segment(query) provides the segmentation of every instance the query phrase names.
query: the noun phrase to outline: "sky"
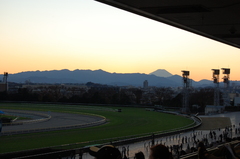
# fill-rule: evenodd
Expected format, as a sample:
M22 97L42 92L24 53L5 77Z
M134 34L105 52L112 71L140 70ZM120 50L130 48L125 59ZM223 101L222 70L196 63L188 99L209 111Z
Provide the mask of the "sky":
M92 0L0 0L0 74L7 72L10 74L27 71L34 71L57 70L66 69L73 70L77 69L84 70L96 70L100 69L112 73L143 73L148 74L158 69L164 69L173 74L181 75L183 70L190 70L190 78L196 81L203 79L212 80L212 69L231 68L230 80L240 80L240 49L179 29L170 26L141 16L100 3ZM222 73L219 78L223 77Z

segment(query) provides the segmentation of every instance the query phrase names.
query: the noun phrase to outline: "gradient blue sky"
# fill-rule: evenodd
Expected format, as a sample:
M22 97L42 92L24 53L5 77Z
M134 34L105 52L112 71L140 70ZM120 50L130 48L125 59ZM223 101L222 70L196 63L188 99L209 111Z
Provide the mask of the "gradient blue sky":
M158 69L165 69L171 73L181 75L181 70L190 70L190 78L197 81L203 79L212 79L212 69L231 68L230 80L240 80L240 50L236 48L181 30L128 12L113 7L91 0L0 0L0 50L1 54L0 69L0 75L4 72L15 73L25 71L70 69L68 70L83 69L92 69L90 70L102 69L108 72L125 73L150 73Z

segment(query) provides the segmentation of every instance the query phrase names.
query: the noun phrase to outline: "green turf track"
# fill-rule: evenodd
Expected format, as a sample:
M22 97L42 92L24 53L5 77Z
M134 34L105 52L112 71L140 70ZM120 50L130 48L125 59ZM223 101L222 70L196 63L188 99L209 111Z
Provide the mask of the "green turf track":
M46 132L25 134L18 135L4 136L0 136L0 153L24 150L47 147L52 146L56 146L65 144L82 143L76 146L83 146L89 144L88 141L98 140L102 139L120 137L162 131L171 129L178 128L191 124L193 121L187 118L175 115L167 114L151 111L147 111L143 108L115 107L92 106L72 105L61 105L39 104L22 104L0 103L0 109L19 109L30 110L62 112L75 113L80 113L78 114L87 113L92 114L101 115L105 117L109 120L109 123L99 126L92 127L88 128L83 128L67 130ZM122 109L122 113L112 111L118 108ZM82 142L86 142L85 144Z

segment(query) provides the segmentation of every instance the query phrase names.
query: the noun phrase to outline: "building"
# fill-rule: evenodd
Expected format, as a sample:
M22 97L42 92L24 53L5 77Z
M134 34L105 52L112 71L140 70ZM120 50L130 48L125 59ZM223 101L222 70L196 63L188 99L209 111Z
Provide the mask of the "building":
M225 108L224 106L218 106L210 105L206 105L205 110L205 115L211 114L222 113L224 112Z
M144 89L148 89L148 81L146 79L143 83L143 87Z

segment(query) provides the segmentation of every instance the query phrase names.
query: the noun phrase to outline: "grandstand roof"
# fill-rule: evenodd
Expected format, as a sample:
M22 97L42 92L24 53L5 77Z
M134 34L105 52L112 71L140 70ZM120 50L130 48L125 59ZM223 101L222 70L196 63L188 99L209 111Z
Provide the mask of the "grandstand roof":
M98 1L142 16L173 26L177 27L208 38L213 39L218 41L235 47L240 48L240 1L236 0L203 0L199 1L195 0L96 0Z

